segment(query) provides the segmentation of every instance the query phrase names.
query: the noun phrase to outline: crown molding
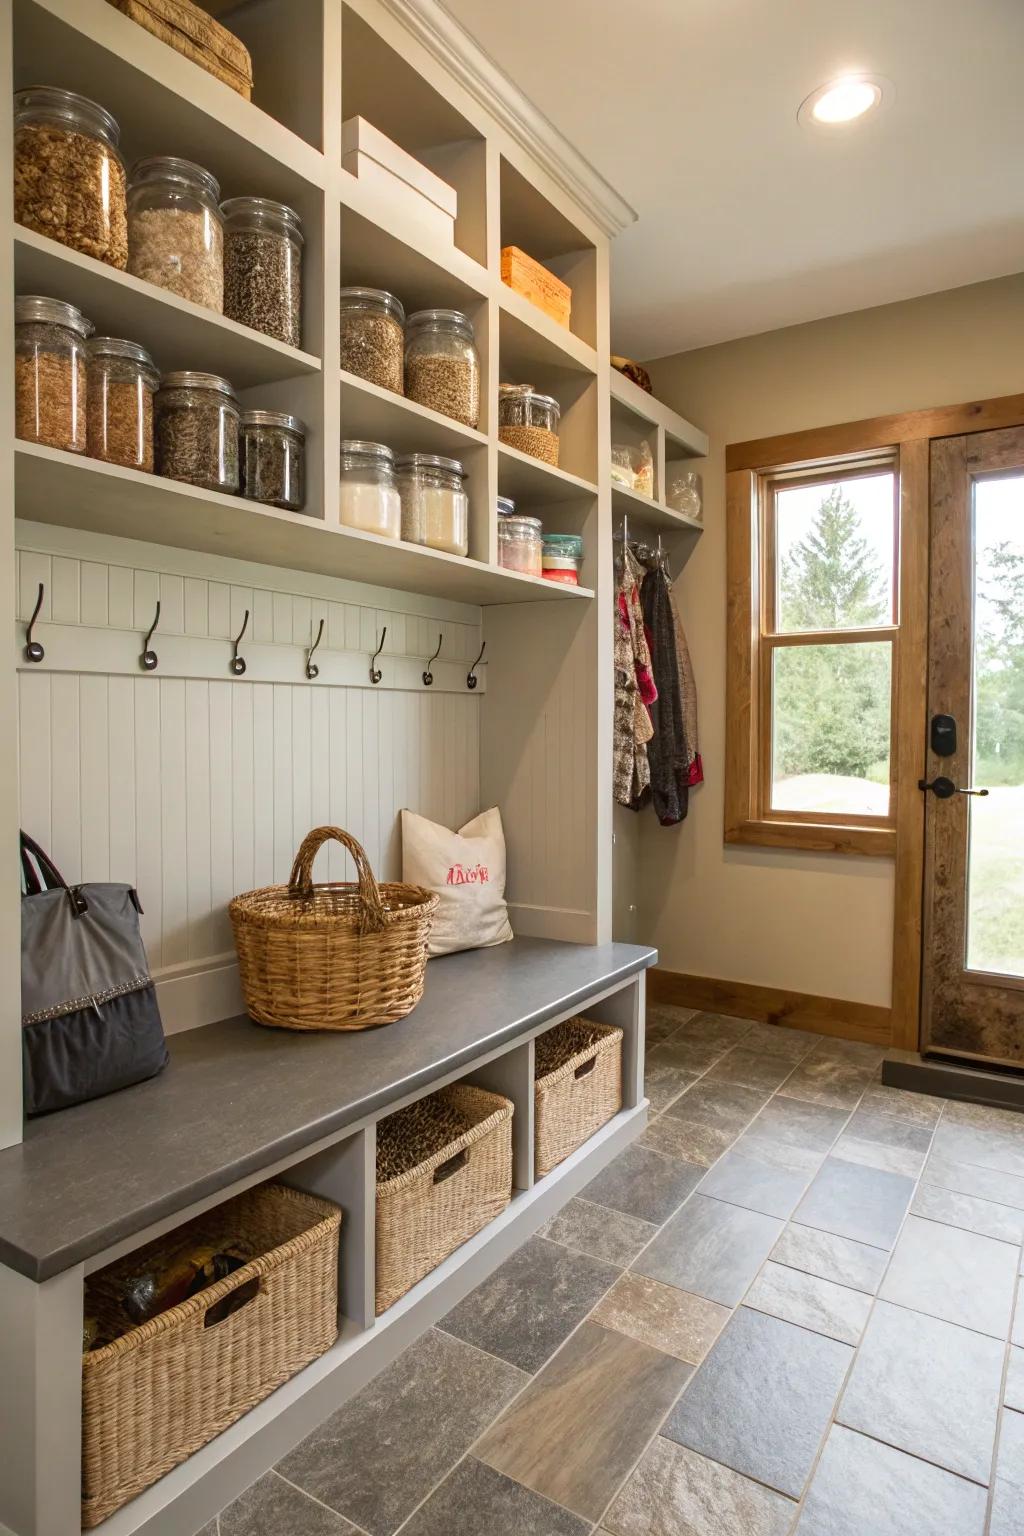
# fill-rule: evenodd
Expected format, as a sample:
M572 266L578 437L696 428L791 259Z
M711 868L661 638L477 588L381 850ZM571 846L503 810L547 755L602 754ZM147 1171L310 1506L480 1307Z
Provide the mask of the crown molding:
M384 7L410 32L499 123L514 140L547 170L560 187L582 208L607 237L613 237L637 220L637 212L524 94L497 63L438 0L380 0Z

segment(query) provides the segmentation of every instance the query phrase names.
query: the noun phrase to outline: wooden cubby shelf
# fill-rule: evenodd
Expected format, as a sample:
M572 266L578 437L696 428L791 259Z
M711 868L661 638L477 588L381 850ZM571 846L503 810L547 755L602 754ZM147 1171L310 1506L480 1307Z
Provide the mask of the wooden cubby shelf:
M703 532L703 522L671 508L659 501L621 486L612 486L612 504L614 516L619 521L624 514L628 519L631 529L679 533L696 536Z

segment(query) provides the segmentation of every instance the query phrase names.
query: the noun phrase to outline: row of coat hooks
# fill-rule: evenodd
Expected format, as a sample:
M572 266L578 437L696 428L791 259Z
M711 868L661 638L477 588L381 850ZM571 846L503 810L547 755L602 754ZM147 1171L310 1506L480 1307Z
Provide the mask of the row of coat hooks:
M40 581L35 607L27 626L24 656L29 663L41 663L46 653L42 643L34 637L34 629L44 602L45 584ZM155 672L159 665L158 655L151 645L159 624L161 605L158 599L153 620L145 636L139 660L140 667L147 672ZM240 632L231 642L232 653L227 667L234 676L243 676L247 669L246 659L240 653L240 647L249 623L250 610L246 608ZM311 682L319 676L319 665L312 660L323 638L325 620L321 617L315 637L305 654L304 675ZM388 631L384 625L375 651L370 659L369 678L372 685L380 684L383 674L377 665ZM439 634L437 649L427 661L422 676L423 686L430 687L434 684L433 663L439 659L444 635ZM483 660L486 644L485 640L467 674L466 685L469 690L475 690L478 683L476 670Z
M664 547L661 532L658 533L656 545L629 537L628 515L623 512L620 532L614 536L617 541L621 541L623 548L630 544L637 558L644 562L654 561L663 568L671 580L671 574L668 563L670 552Z

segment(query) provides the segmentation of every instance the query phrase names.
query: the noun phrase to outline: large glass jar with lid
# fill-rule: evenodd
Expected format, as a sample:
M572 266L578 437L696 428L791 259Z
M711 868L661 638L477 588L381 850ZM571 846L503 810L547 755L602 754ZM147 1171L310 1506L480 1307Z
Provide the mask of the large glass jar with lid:
M499 565L505 569L542 577L542 524L540 519L518 514L502 516L498 522L498 553Z
M85 453L87 446L87 363L86 340L93 327L75 306L47 297L24 295L15 299L15 431L18 438L71 452Z
M223 222L219 207L220 187L213 175L191 161L172 156L150 156L132 166L128 195L128 269L131 274L217 312L223 312Z
M112 115L91 99L57 87L33 86L14 93L14 218L22 225L122 270L127 260L126 184L123 162L118 151L119 127Z
M220 205L224 223L224 313L231 319L295 347L301 346L301 276L304 239L299 216L285 204L254 196L237 196Z
M344 440L341 444L340 489L340 520L345 526L392 539L398 539L401 534L401 503L395 475L395 458L392 450L383 444L360 440Z
M340 291L340 365L342 369L397 394L403 394L405 314L401 301L387 291L363 287L346 287Z
M465 486L465 473L460 461L436 455L413 453L398 458L396 467L401 503L401 535L404 540L464 557L468 550L468 496Z
M504 443L557 468L559 460L559 436L560 407L557 400L536 390L530 385L501 384L499 388L499 438Z
M406 328L405 359L405 393L411 399L475 429L478 425L480 397L480 367L472 323L466 314L450 309L431 309L416 312L408 317Z
M88 395L87 426L88 454L94 458L147 472L154 469L154 395L160 378L152 359L144 347L132 340L96 336L88 345Z
M164 374L155 401L155 448L157 473L209 489L233 493L239 491L239 407L233 388L226 379L212 374L186 370Z
M248 498L289 510L300 510L304 503L304 460L305 426L298 417L285 413L254 408L241 416L241 461L242 493Z

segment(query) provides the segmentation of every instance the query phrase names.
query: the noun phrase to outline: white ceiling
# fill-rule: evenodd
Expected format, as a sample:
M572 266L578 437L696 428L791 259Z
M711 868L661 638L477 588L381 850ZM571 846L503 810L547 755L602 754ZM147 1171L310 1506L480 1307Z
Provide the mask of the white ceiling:
M637 210L640 219L613 246L613 346L633 356L647 358L1007 274L1024 268L1024 0L508 0L445 0L447 7L524 92ZM884 108L845 132L826 133L797 126L797 106L817 86L849 70L884 76L896 87Z

